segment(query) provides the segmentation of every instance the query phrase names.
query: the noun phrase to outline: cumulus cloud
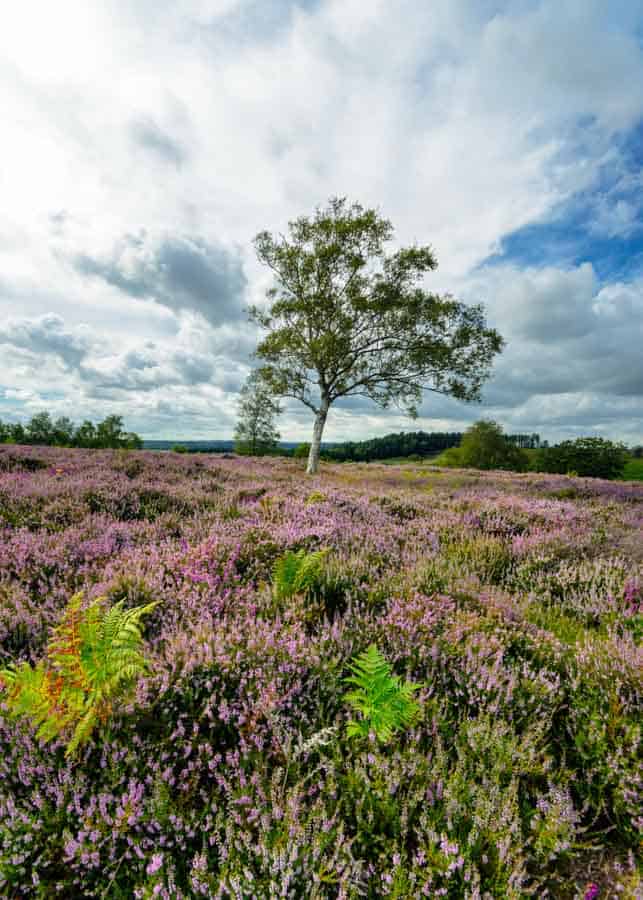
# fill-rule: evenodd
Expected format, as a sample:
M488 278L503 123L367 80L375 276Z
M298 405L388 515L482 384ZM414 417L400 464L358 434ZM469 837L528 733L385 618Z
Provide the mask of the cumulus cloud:
M152 391L170 385L196 386L212 382L214 373L214 360L209 356L187 349L179 349L167 352L167 348L160 347L150 342L140 348L131 349L121 355L104 357L93 364L86 364L81 367L81 376L91 392L110 390L122 392Z
M214 325L240 318L243 314L242 302L247 281L240 258L225 248L197 237L171 236L154 241L143 231L138 234L126 234L115 246L108 258L96 258L86 254L78 254L72 261L79 274L97 277L135 298L149 298L175 311L188 310L197 312Z
M128 403L132 410L149 405L145 395L161 399L166 390L186 394L225 398L236 393L247 371L247 365L231 356L222 356L217 347L219 337L216 330L205 327L197 329L195 321L184 323L174 341L138 341L132 338L119 348L88 327L70 329L58 315L50 314L35 318L10 319L0 331L0 357L5 364L6 382L16 381L3 391L10 399L19 400L24 389L16 386L27 377L35 389L28 396L30 408L40 398L41 404L49 405L46 397L60 394L60 385L77 400L92 402L100 399Z
M521 273L510 267L496 272L494 278L494 294L489 305L495 320L502 323L504 332L539 345L563 342L586 335L596 323L591 304L596 288L596 279L591 263L586 263L568 272L549 267L539 270L530 270Z
M21 319L9 318L0 328L0 343L24 350L37 355L53 355L59 358L68 369L78 368L92 345L92 340L83 328L73 330L67 329L63 320L57 314L51 313L32 319Z
M643 408L643 280L599 286L591 263L570 269L543 268L522 270L510 265L484 269L463 288L465 298L486 298L490 319L507 339L507 347L496 363L493 376L485 391L482 407L469 407L469 415L492 414L508 423L530 423L541 428L548 425L557 434L567 421L572 431L584 421L588 429L614 428L617 421L624 432L639 432Z

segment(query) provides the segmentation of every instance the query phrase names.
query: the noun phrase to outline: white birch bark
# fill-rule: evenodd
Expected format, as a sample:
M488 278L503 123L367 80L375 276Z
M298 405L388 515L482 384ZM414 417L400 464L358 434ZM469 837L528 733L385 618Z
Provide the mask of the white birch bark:
M316 416L314 425L312 441L310 448L306 472L308 474L317 474L319 467L319 461L321 440L329 408L329 403L327 399L323 398L321 404Z

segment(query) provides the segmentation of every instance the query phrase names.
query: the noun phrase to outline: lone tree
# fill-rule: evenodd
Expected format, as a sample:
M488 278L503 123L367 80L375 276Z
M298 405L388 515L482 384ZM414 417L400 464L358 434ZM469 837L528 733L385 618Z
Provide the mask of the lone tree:
M463 437L460 446L457 450L460 466L482 469L505 469L513 471L525 471L529 464L529 457L522 449L510 442L503 432L502 428L498 423L488 420L480 420L468 428Z
M271 389L258 370L254 370L248 377L240 393L239 418L234 434L235 448L239 453L247 455L262 455L275 449L280 436L274 425L274 419L282 410Z
M326 209L317 208L313 219L303 216L289 223L290 237L273 238L266 230L259 233L253 242L259 259L273 270L278 284L268 290L269 310L251 307L249 317L269 332L257 346L256 355L265 362L260 373L275 395L295 398L313 410L315 419L307 469L309 475L318 472L321 440L330 405L341 397L366 396L385 409L393 402L415 418L424 389L470 401L479 400L482 383L488 378L493 358L503 347L503 338L486 324L482 306L467 306L446 295L442 297L425 291L417 285L426 272L438 266L431 246L411 246L386 255L382 245L394 235L391 223L357 203L347 206L346 198L333 197ZM372 266L379 261L379 271Z

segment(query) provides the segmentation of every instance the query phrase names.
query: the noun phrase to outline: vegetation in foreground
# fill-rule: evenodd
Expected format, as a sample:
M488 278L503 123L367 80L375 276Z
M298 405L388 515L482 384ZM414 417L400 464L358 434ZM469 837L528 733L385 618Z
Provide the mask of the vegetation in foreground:
M16 715L17 685L9 676L0 695L0 895L14 897L410 898L636 897L641 888L635 868L641 828L640 725L643 570L643 485L563 476L362 465L327 465L323 479L302 479L303 461L268 458L256 460L139 452L0 447L0 669L41 671L64 692L68 721L56 720L40 738L28 708ZM133 668L122 680L116 674L124 640ZM124 616L131 609L138 631L125 640ZM75 730L81 711L90 711L91 729ZM51 703L42 722L57 718Z

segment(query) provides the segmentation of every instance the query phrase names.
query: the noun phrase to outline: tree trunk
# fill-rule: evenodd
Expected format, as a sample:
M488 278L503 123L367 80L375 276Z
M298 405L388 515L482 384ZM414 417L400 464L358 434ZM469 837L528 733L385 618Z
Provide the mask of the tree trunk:
M309 453L306 474L317 474L319 467L319 462L321 439L327 416L329 407L329 401L323 398L319 410L317 413L314 425L313 435Z

